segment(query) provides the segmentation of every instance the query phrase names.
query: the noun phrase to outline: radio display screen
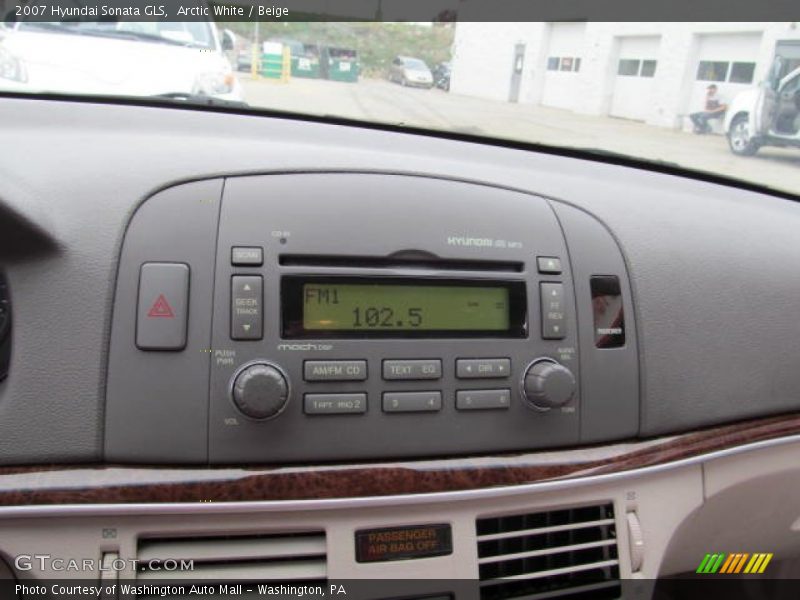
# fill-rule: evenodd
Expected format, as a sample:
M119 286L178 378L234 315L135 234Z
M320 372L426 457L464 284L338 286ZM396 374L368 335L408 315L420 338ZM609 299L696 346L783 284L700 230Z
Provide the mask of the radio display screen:
M412 337L484 336L517 337L525 333L524 282L487 282L448 280L410 280L379 278L365 280L294 278L284 279L284 334L288 337Z

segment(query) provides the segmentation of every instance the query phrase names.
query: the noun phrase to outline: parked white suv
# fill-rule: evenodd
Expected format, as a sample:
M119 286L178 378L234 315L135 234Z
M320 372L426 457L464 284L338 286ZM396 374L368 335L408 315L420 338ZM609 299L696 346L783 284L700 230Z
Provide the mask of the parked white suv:
M763 146L800 146L800 68L795 69L783 77L778 77L782 70L782 60L777 58L770 71L769 77L759 87L742 92L734 98L726 113L724 125L731 151L737 155L752 156Z
M242 100L241 87L224 53L216 27L209 22L45 22L24 21L5 25L0 39L0 91L75 93L96 95L157 96L199 96L238 101Z

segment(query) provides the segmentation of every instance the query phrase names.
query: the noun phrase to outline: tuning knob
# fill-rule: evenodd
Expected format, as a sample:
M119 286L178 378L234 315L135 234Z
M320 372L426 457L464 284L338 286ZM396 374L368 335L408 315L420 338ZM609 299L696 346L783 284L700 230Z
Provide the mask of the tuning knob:
M289 384L281 370L271 364L258 362L250 364L241 369L234 378L232 386L232 396L235 405L243 414L251 418L262 420L271 418L277 415L284 409L289 397Z
M533 407L542 410L547 410L565 405L573 398L576 390L576 380L569 369L549 358L535 360L528 368L522 382L523 393L527 403Z

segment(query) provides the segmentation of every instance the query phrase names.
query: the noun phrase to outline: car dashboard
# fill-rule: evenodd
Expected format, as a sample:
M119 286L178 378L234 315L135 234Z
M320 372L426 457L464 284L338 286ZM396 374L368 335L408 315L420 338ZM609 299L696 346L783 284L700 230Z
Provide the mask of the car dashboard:
M316 585L345 580L363 597L556 597L619 597L631 582L693 573L707 551L769 552L777 563L796 556L800 385L797 307L800 207L792 200L719 181L569 152L553 152L351 123L102 102L5 98L0 101L5 151L0 158L0 255L7 375L0 383L0 556L20 583L58 578L148 584L189 579ZM72 571L52 561L19 560L44 554L120 568ZM191 573L164 567L193 559ZM380 580L397 582L391 594L377 585Z

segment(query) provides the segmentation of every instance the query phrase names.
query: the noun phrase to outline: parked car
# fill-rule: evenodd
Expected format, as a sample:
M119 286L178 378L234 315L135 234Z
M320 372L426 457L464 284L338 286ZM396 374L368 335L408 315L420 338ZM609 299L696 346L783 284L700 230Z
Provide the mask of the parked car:
M450 87L451 69L451 62L443 62L436 65L433 70L433 74L434 84L436 87L445 91L449 91Z
M47 92L139 96L174 95L197 95L236 101L242 100L241 87L233 71L215 25L208 22L46 22L20 21L6 26L5 35L0 41L0 90L28 92Z
M406 86L422 87L429 89L433 86L434 82L433 74L427 65L423 60L417 58L402 56L397 56L392 62L390 69L389 78L390 81Z
M737 155L752 156L763 146L800 146L800 67L781 77L783 62L779 56L773 64L768 77L759 87L741 92L733 100L725 116L724 125L731 151Z
M241 49L237 54L237 58L236 67L237 71L244 72L251 72L253 64L253 49L252 47L248 49Z

